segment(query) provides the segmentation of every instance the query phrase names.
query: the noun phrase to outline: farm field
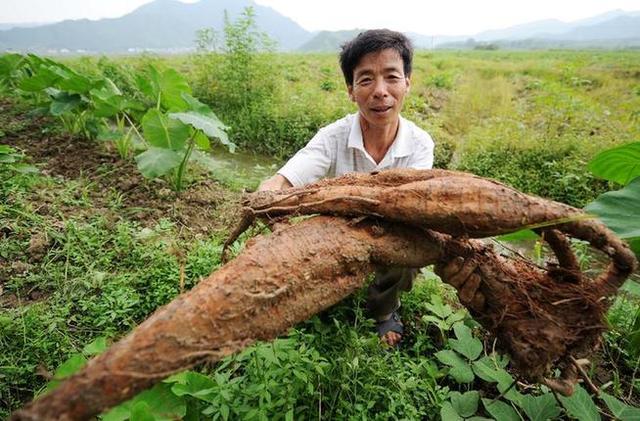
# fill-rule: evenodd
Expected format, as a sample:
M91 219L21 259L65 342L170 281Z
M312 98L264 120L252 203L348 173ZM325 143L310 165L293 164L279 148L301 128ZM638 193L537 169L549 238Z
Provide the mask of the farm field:
M252 53L238 49L229 53L166 57L148 56L54 59L67 79L50 79L56 91L45 91L46 71L21 73L16 56L0 64L0 161L0 419L6 417L132 329L153 312L219 268L222 243L239 219L241 190L252 190L326 124L357 109L348 101L335 55ZM455 290L443 284L428 266L411 292L404 295L401 311L406 330L400 349L389 351L380 344L364 306L365 290L299 325L274 342L256 344L226 359L176 375L102 417L106 420L147 419L468 419L638 419L640 400L640 278L637 273L625 285L606 316L610 327L586 374L601 392L599 397L584 383L572 398L556 397L546 387L517 380L491 338L458 302ZM473 51L469 52L416 52L411 90L403 115L428 131L436 141L436 167L466 171L503 182L519 190L582 208L605 192L622 188L622 184L597 178L587 164L602 151L640 141L640 52L526 52ZM153 122L166 122L178 103L209 125L181 116L181 127L166 138L154 138ZM534 239L524 244L493 242L507 251L521 246L530 258L543 265L549 250ZM598 255L588 253L584 244L574 244L584 270L596 270L601 264ZM144 153L167 155L167 168L145 165ZM247 238L265 230L261 225L236 241L231 253L238 254ZM77 94L78 85L108 79L112 81ZM31 57L30 70L49 68L45 58ZM181 138L180 147L164 147ZM189 135L172 137L181 130Z

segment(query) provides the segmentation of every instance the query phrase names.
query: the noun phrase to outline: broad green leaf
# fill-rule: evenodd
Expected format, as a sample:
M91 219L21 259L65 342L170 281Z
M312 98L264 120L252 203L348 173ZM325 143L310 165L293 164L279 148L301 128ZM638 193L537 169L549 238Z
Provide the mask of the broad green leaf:
M449 344L454 350L468 358L470 360L475 360L481 353L483 349L482 341L472 336L471 329L462 323L458 322L453 327L457 339L449 339Z
M98 81L94 81L85 76L81 75L67 67L58 63L50 69L55 73L61 77L55 81L55 86L62 90L82 94L87 93L93 88L98 86L99 82Z
M130 412L130 421L156 421L156 418L152 415L152 410L149 405L145 402L137 402L132 408Z
M495 400L483 398L482 401L483 405L489 414L497 421L520 421L521 418L511 405L499 400Z
M145 115L142 120L143 135L148 142L155 147L171 149L175 151L183 149L191 131L190 127L177 120L168 118L166 115L156 109L150 109Z
M102 421L123 421L127 419L133 419L133 416L151 416L153 420L166 421L180 419L186 414L186 404L184 398L174 395L171 390L171 385L164 383L159 383L149 390L143 392L132 399L117 406L102 416ZM138 411L143 407L145 411Z
M451 308L448 304L443 304L441 296L434 294L431 296L430 303L426 304L427 309L442 319L446 319L453 312Z
M475 376L469 364L453 351L449 350L444 350L436 353L435 356L441 363L451 367L449 373L458 383L469 383L473 381Z
M14 76L14 74L20 74L15 71L23 66L24 60L22 56L18 54L5 54L0 57L0 81L4 81L12 79Z
M22 79L18 84L18 86L21 90L29 92L37 92L53 86L56 81L61 77L46 66L41 66L34 70L34 74L30 77Z
M541 396L523 395L521 406L524 411L531 421L544 421L556 419L560 415L561 411L554 397L550 392Z
M87 364L87 359L81 354L74 354L58 367L55 372L52 380L48 382L45 388L44 393L49 392L58 387L62 380L74 374Z
M182 97L182 93L191 94L191 90L185 77L172 68L161 72L152 66L150 68L150 77L151 83L148 88L144 83L139 83L143 89L148 90L150 86L153 94L154 102L157 102L158 96L160 96L160 102L163 108L170 111L185 111L190 107Z
M523 229L525 230L520 230L513 233L502 235L495 238L499 241L516 241L531 240L535 240L540 237L533 231L529 229Z
M59 92L52 100L50 107L50 113L55 116L59 116L72 111L81 106L83 101L80 95L76 94L70 94L66 92Z
M93 341L85 346L83 349L83 355L96 355L100 354L106 350L108 346L107 345L107 337L98 337Z
M187 104L190 110L206 115L210 114L214 113L208 105L203 103L196 98L191 95L187 93L183 93L182 96L183 99Z
M167 174L179 166L184 156L184 153L178 152L169 149L152 147L146 151L136 156L137 166L143 175L148 178L156 178Z
M209 138L200 131L197 131L196 136L195 134L194 141L195 143L198 148L205 151L209 151L211 148L211 144Z
M479 399L479 395L478 391L470 391L463 394L459 392L452 392L449 394L452 406L457 413L459 415L465 418L473 416L477 412Z
M609 192L600 195L596 200L585 207L586 211L596 215L613 231L622 238L627 238L640 237L640 177L638 177L621 190Z
M182 123L190 125L196 129L200 130L206 134L207 136L219 139L222 144L228 147L231 152L235 152L235 144L230 142L227 135L224 131L226 127L214 114L206 115L191 111L187 112L177 113L170 113L168 117L181 121Z
M134 77L136 88L151 100L157 101L156 95L154 91L154 87L151 82L149 75L143 73L137 73Z
M106 88L100 89L91 89L90 94L94 109L94 114L98 117L111 117L117 114L123 110L124 99L121 95L115 94Z
M634 142L603 151L594 157L587 167L592 171L594 175L607 180L616 182L623 185L627 185L633 179L640 176L640 142Z
M498 383L497 387L500 393L504 393L508 389L509 391L505 393L505 398L519 405L523 395L518 392L516 388L512 386L514 382L513 378L501 365L502 362L498 361L491 357L485 356L478 360L473 362L472 365L474 373L484 380L491 383Z
M219 390L215 381L208 377L192 371L187 371L171 377L171 378L164 381L168 382L175 380L178 381L170 387L172 391L176 396L192 396L198 399L212 403L214 402L217 395L215 391Z
M455 410L450 402L446 400L441 407L440 414L442 421L463 421L463 419Z
M600 397L606 404L609 409L616 419L623 421L640 421L640 408L633 407L626 404L613 396L609 395L605 393L601 392Z
M581 421L597 421L601 420L597 407L588 392L580 386L577 386L573 394L569 397L559 396L559 399L569 415Z

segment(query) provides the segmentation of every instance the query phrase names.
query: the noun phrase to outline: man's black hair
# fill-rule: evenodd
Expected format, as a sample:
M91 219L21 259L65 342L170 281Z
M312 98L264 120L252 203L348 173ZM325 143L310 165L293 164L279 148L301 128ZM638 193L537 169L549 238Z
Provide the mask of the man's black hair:
M342 50L340 54L340 65L347 85L352 86L353 82L355 68L363 57L367 54L381 51L387 49L393 49L397 51L403 60L405 76L410 76L412 69L413 47L411 42L404 34L386 29L375 29L362 32L353 39L342 46Z

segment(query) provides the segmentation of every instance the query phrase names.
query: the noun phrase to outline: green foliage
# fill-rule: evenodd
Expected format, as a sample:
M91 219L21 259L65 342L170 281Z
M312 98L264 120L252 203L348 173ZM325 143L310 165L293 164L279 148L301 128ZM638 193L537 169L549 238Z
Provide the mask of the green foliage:
M556 401L555 397L550 392L539 396L528 395L524 395L521 401L521 407L524 412L531 421L546 421L550 419L556 419L561 414L561 410Z
M569 415L575 419L587 421L597 421L601 420L597 407L590 395L581 386L577 386L572 396L568 397L560 396L559 399Z
M445 89L449 90L453 88L453 83L454 79L452 73L440 73L432 75L428 78L427 83L428 86L432 86L438 88Z
M552 145L542 142L525 149L504 147L497 144L487 145L485 149L465 155L455 167L460 170L467 171L483 176L496 179L524 192L548 198L575 206L582 207L592 199L597 194L606 190L606 183L597 180L592 176L584 172L585 161L581 158L575 145Z
M33 173L38 171L36 167L22 162L25 158L24 154L20 153L13 148L7 145L0 144L0 174L7 173L9 176L13 173Z
M624 403L618 399L606 393L602 392L599 397L604 401L611 412L615 418L624 421L629 421L636 420L640 419L640 409L631 406Z
M482 402L485 409L496 421L517 421L521 420L521 418L511 405L499 400L495 400L483 398Z
M596 200L585 207L585 210L596 215L612 230L619 236L626 239L631 238L640 237L640 177L638 177L622 189L605 193L599 196Z
M615 148L605 150L594 157L589 163L588 167L595 176L624 185L629 184L632 180L640 175L640 142L626 144Z
M482 416L504 419L589 416L593 412L589 397L559 405L544 390L519 388L508 371L506 357L476 354L482 345L461 322L471 325L466 311L456 309L451 292L432 280L419 282L402 302L406 333L400 351L384 351L362 311L362 294L296 327L288 336L271 344L259 344L218 364L176 376L119 409L120 419L176 418L375 419L478 419ZM273 55L261 48L254 49L230 45L188 58L143 56L112 59L73 59L60 66L50 60L16 56L0 57L0 91L20 94L32 107L55 113L74 131L96 130L102 140L114 142L121 156L128 157L153 148L147 134L175 159L167 164L152 156L145 164L174 180L182 162L208 162L198 151L208 149L211 137L230 140L246 149L286 157L305 144L319 127L355 110L345 98L334 55ZM615 75L637 68L636 55L551 52L458 54L438 52L416 55L412 91L403 113L434 135L439 165L470 169L532 192L581 206L611 187L585 173L586 162L603 148L638 139L637 110L639 105L632 81ZM99 335L120 336L179 293L180 264L167 250L178 229L167 222L144 228L128 221L122 211L115 220L92 216L68 217L70 205L85 211L94 206L85 195L86 186L73 181L65 185L48 215L25 200L34 193L26 188L42 178L17 174L0 182L0 276L6 275L2 295L15 301L0 310L0 419L29 399L46 382L36 372L51 372L70 356L80 364L87 356L82 347ZM624 377L637 366L640 332L640 313L633 283L628 283L609 314L610 327L602 359L611 361L613 385L596 403L621 419L633 419L637 410L623 401L630 391ZM204 238L185 244L187 289L219 265L220 239ZM42 262L31 262L25 254L32 233L44 233L52 241ZM191 94L208 103L231 127L228 138L210 109L196 103ZM156 130L145 130L142 120L149 109L155 110ZM0 122L8 136L18 133L24 122ZM473 381L458 383L454 365ZM169 127L188 127L186 141ZM589 64L568 69L566 63L579 60ZM193 144L190 160L183 160L191 140ZM14 275L12 264L29 268ZM249 74L231 74L246 65ZM50 180L35 188L51 190ZM237 36L249 30L245 20ZM33 300L34 290L45 297ZM176 409L157 411L165 404ZM84 91L96 79L99 85ZM64 222L51 215L65 215ZM71 363L55 376L76 365Z

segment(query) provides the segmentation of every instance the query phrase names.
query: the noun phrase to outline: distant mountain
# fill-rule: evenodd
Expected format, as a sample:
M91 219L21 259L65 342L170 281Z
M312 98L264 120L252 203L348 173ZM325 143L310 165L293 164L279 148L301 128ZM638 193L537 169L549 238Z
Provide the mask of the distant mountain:
M537 38L555 38L568 39L563 35L578 28L589 26L594 26L614 21L619 18L624 17L635 17L640 16L640 12L626 12L622 10L613 10L596 16L571 22L565 22L553 19L549 20L542 20L514 26L503 29L484 31L472 36L476 41L485 41L506 40L510 41ZM618 32L618 38L629 38L626 33L627 28L620 28ZM595 39L595 36L589 39Z
M197 3L184 3L174 0L156 0L137 9L131 13L119 18L95 20L73 20L32 28L16 28L0 32L0 50L8 49L40 52L54 50L59 50L98 52L120 52L144 50L184 50L194 47L195 34L198 29L212 27L221 33L224 25L224 16L225 10L231 19L235 19L248 5L254 8L257 26L277 42L280 49L287 50L294 49L311 37L311 33L305 30L292 20L265 6L261 6L250 0L202 0Z
M0 23L0 31L7 30L14 28L27 28L40 26L48 24L49 23L37 22L22 22L18 23Z
M214 28L222 36L225 10L233 20L248 6L253 7L258 27L276 41L280 50L311 52L337 52L343 43L357 35L362 30L308 32L292 20L267 7L256 4L253 0L202 0L197 3L182 3L176 0L155 0L120 18L96 20L75 20L29 28L14 28L0 31L0 51L8 49L22 51L45 52L76 51L106 53L149 50L162 51L185 51L195 46L196 30L206 28ZM640 48L640 11L613 10L599 15L571 22L550 19L537 21L506 28L459 36L444 36L414 33L407 33L417 48L425 49L442 48L483 48L490 44L499 48L529 49L550 48Z
M486 31L470 37L464 41L455 41L439 45L440 48L476 48L483 45L491 44L499 48L526 49L561 48L571 49L600 48L616 49L625 48L640 48L640 12L626 12L617 10L590 18L568 23L557 21L540 21L495 31Z
M326 52L339 51L342 45L356 36L364 30L360 29L353 29L355 30L335 31L321 31L317 33L308 41L299 47L298 46L298 51L305 52Z

